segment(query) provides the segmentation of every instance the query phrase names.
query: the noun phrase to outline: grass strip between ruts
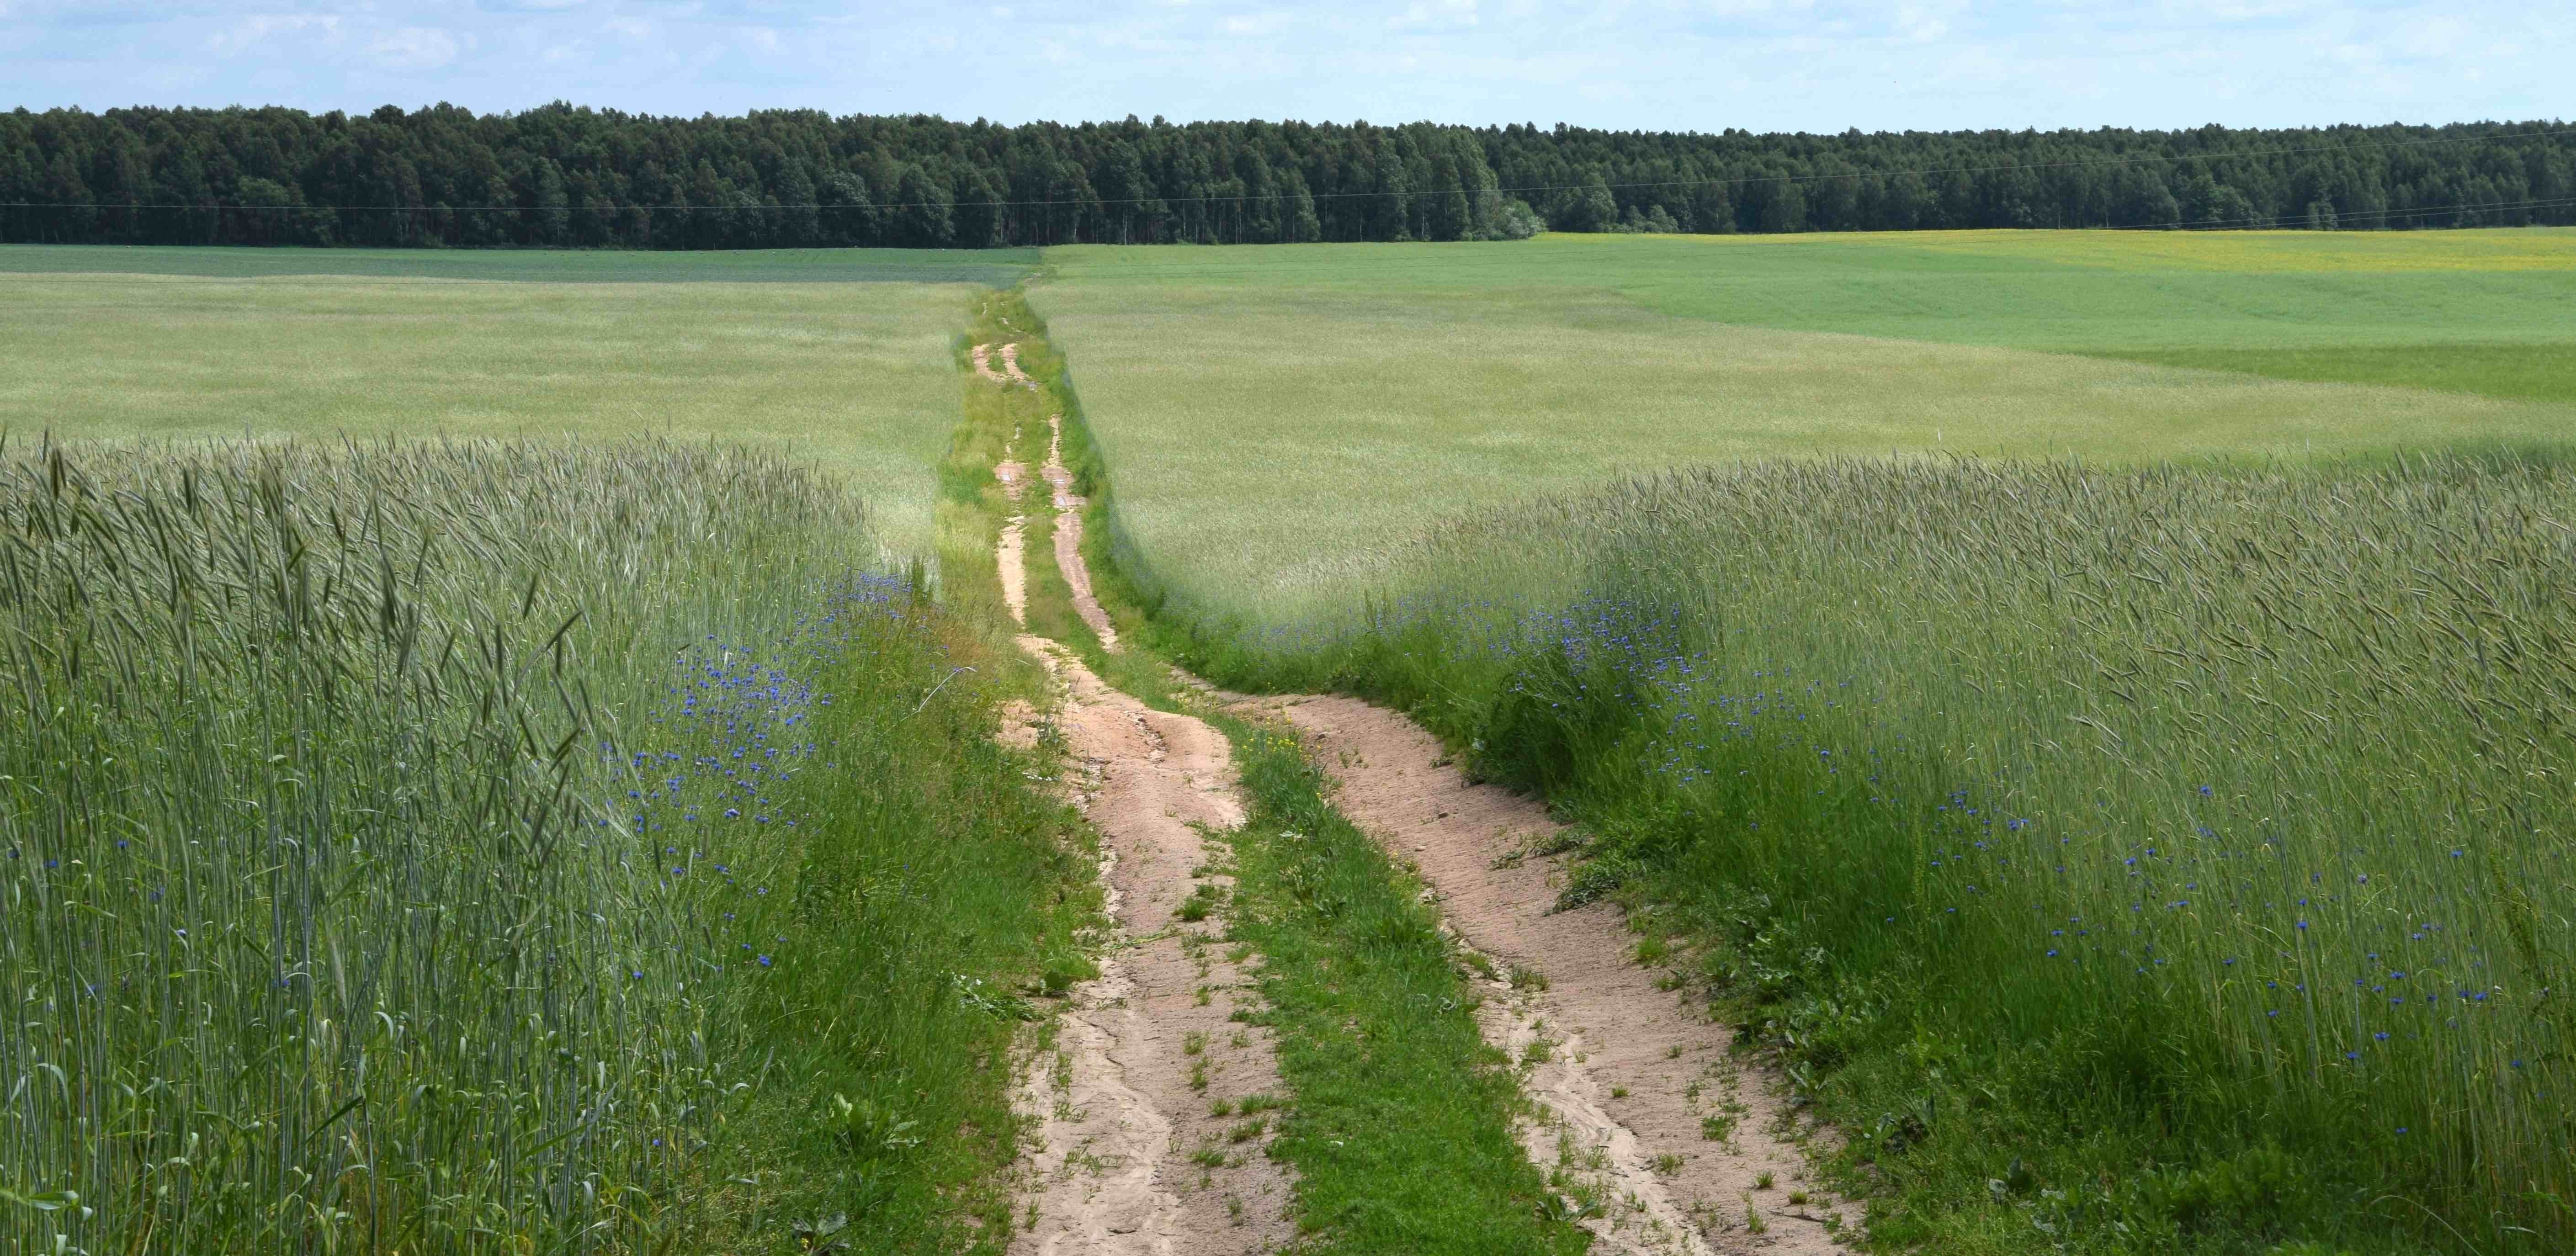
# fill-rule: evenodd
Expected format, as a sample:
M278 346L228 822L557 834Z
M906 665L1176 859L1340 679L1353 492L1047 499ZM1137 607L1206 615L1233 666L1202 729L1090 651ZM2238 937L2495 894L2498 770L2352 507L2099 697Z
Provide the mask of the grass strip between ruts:
M1513 1121L1524 1102L1505 1059L1478 1034L1474 1002L1415 880L1328 803L1323 779L1291 734L1213 715L1232 745L1251 813L1245 826L1229 837L1237 858L1233 937L1267 957L1261 980L1283 1080L1297 1098L1272 1151L1297 1169L1302 1220L1315 1250L1355 1253L1573 1253L1585 1250L1589 1237L1569 1224L1540 1218L1546 1185L1513 1137Z
M1231 742L1250 816L1239 831L1221 836L1234 852L1236 884L1231 941L1258 953L1282 1082L1293 1098L1271 1152L1296 1169L1303 1251L1342 1253L1577 1253L1589 1237L1564 1221L1541 1218L1548 1188L1513 1136L1524 1102L1506 1059L1481 1040L1473 999L1415 879L1330 805L1323 778L1292 734L1192 705ZM1031 630L1064 642L1103 680L1160 710L1180 709L1169 668L1138 634L1150 631L1127 582L1108 558L1112 484L1060 355L1045 339L1045 325L1013 291L979 312L978 339L1016 338L1043 413L1063 415L1063 456L1087 505L1082 549L1101 601L1130 647L1110 655L1076 613L1052 548L1058 518L1036 485L1027 503L1025 541ZM1023 431L1023 459L1034 468L1045 448Z

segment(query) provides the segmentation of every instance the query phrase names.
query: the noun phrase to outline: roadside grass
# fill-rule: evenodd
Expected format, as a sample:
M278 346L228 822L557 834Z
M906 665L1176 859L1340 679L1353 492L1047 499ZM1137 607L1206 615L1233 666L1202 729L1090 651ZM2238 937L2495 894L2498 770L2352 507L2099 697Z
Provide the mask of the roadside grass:
M1243 1101L1242 1115L1275 1108L1280 1134L1270 1151L1296 1168L1302 1251L1319 1253L1575 1253L1590 1239L1568 1221L1512 1134L1525 1106L1507 1060L1484 1044L1474 1018L1476 1002L1415 882L1325 800L1324 781L1291 734L1245 721L1186 696L1187 685L1146 641L1150 627L1101 549L1115 494L1108 466L1091 438L1064 359L1046 339L1047 326L1016 291L998 294L979 314L976 339L1015 338L1041 414L1064 415L1064 457L1086 508L1085 554L1099 598L1127 645L1109 654L1075 612L1052 549L1057 515L1031 497L1027 553L1032 630L1071 646L1102 679L1158 709L1184 710L1215 725L1229 740L1250 806L1246 826L1220 839L1234 851L1229 940L1261 954L1261 986L1288 1096Z
M70 251L0 248L0 340L11 345L11 369L0 375L0 429L74 437L407 436L568 437L606 441L635 432L775 444L847 476L874 505L875 534L895 563L935 551L931 474L958 418L946 340L971 289L956 282L741 282L729 255L405 254L384 277L192 277L161 274L23 274L5 268ZM229 253L286 265L346 263L337 250L77 249L77 253L129 257L139 266L222 262ZM408 278L453 263L476 273L505 265L528 282L495 282ZM567 267L617 282L569 281ZM698 282L626 281L681 276Z
M2566 634L2565 573L2576 569L2576 476L2562 463L2437 458L2261 472L1906 460L1755 463L1630 480L1593 494L1503 508L1413 540L1387 595L1293 633L1166 620L1161 639L1216 679L1248 687L1353 690L1414 712L1485 778L1544 794L1589 840L1565 902L1613 895L1691 933L1706 958L1691 975L1851 1140L1838 1165L1881 1243L1946 1251L2259 1252L2306 1241L2354 1251L2548 1252L2575 1242L2575 1027L2559 991L2576 956L2565 785L2576 645Z
M0 1032L0 1235L25 1250L737 1250L1001 1251L1009 1236L1010 1048L1029 986L1097 910L1075 816L1027 786L1032 763L991 743L995 693L981 635L881 569L856 498L840 478L738 446L638 440L592 444L452 442L13 445L0 469L0 671L13 698L0 708L0 968L31 1009Z
M1246 825L1228 839L1237 857L1233 936L1261 952L1265 1020L1277 1031L1280 1074L1293 1093L1272 1151L1298 1168L1300 1217L1310 1251L1341 1253L1580 1253L1591 1236L1544 1210L1552 1195L1514 1137L1512 1120L1527 1114L1508 1060L1480 1038L1470 991L1431 910L1416 901L1420 883L1394 868L1382 848L1336 813L1322 793L1325 782L1291 734L1220 716L1210 717L1230 739L1252 811Z
M1181 250L1055 250L1031 298L1079 369L1093 437L1122 478L1109 541L1148 605L1253 624L1287 622L1387 577L1400 539L1460 513L1541 494L1582 492L1624 472L1758 458L1922 452L2143 464L2162 460L2313 461L2482 442L2567 446L2576 430L2576 405L2428 388L2429 384L2551 396L2567 345L2576 343L2576 267L2263 274L1984 257L1812 236L1799 243L1623 237L1464 249L1410 245ZM2391 350L2367 383L2315 383L2082 355L2175 352L2177 361L2238 368L2250 363L2209 353L2306 344L2358 375L2369 345ZM2459 359L2524 363L2523 374L2465 377L2430 346L2531 344L2531 356ZM2112 248L2059 233L2019 245ZM2438 253L2453 237L2426 233L2409 248ZM2533 248L2565 246L2576 234L2542 232Z

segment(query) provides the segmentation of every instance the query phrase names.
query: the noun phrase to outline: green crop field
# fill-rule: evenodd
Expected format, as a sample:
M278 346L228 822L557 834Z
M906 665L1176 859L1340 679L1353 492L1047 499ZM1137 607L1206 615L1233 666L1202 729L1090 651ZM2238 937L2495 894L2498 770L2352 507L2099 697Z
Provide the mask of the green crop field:
M1013 279L1016 255L861 250L707 254L0 247L0 334L12 347L0 381L0 425L24 439L49 431L66 437L341 436L614 436L634 432L779 442L844 474L872 501L878 536L899 555L929 553L934 472L956 420L956 383L949 342L978 283Z
M1529 246L1057 252L1033 299L1066 357L1114 484L1115 557L1170 650L1235 687L1355 691L1411 710L1482 776L1547 796L1587 849L1562 902L1609 897L1704 947L1691 977L1848 1135L1840 1164L1880 1240L1946 1251L2557 1251L2576 1238L2576 1183L2562 1149L2576 1136L2576 1032L2561 991L2576 952L2569 830L2576 554L2576 233L2536 231L2371 236L2054 234L1546 239Z
M34 1011L0 1030L0 1074L27 1080L0 1109L0 1248L35 1251L792 1250L818 1224L862 1251L950 1251L1003 1228L1017 1143L1008 1089L1020 985L1094 904L1069 818L988 735L1018 676L977 616L932 605L902 572L932 550L936 473L958 419L951 341L979 287L1018 274L1009 255L432 254L164 249L0 249L0 322L11 346L0 402L0 972Z
M15 1250L745 1250L786 1241L787 1221L856 1213L844 1238L872 1250L944 1250L1011 1209L997 1175L1015 1151L1005 1075L977 1063L1008 1048L1014 1018L990 996L1036 962L1038 938L1080 917L1082 864L1057 840L1062 814L990 740L991 691L948 684L977 641L880 569L861 502L828 471L733 445L627 438L602 442L75 442L0 464L0 803L0 968L29 1011L0 1031L0 1070L47 1081L0 1108L0 1242Z
M1050 250L1052 280L1035 289L1121 477L1123 519L1159 584L1246 618L1269 617L1383 569L1383 548L1447 513L1539 492L1582 490L1622 471L1753 457L1928 451L2101 460L2366 454L2400 448L2558 443L2576 432L2576 232L2554 230L2357 236L2010 233L1742 238L1551 237L1525 244Z
M1576 853L1559 904L1615 900L1696 998L1838 1132L1813 1185L1887 1250L2289 1256L2559 1252L2576 1243L2576 1027L2564 991L2575 956L2576 229L2359 234L2035 232L1758 237L1554 236L1514 243L700 253L0 247L0 966L22 1008L0 1035L0 1247L17 1251L1006 1251L1021 1231L1030 1117L1011 1092L1057 1056L1048 1001L1082 984L1109 928L1049 686L1006 639L996 542L1020 518L1026 624L1153 705L1201 703L1165 658L1236 689L1354 692L1408 710L1474 775L1547 798ZM1274 1120L1302 1251L1581 1250L1584 1201L1512 1142L1531 1100L1475 1025L1479 992L1414 869L1336 813L1324 763L1240 710L1229 716L1252 820L1228 838L1235 963L1256 954L1279 1071L1245 1142ZM1062 456L1121 654L1088 626L1052 544L1066 520L994 476L1062 412ZM968 343L1012 343L1026 387L972 373Z

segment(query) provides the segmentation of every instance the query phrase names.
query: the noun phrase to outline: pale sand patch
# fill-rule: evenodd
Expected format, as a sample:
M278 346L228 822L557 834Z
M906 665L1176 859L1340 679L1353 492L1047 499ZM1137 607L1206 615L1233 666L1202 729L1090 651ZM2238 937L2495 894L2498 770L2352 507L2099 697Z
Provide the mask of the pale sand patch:
M1050 415L1051 438L1049 458L1042 471L1052 490L1052 503L1058 512L1055 523L1054 544L1058 566L1069 587L1077 613L1099 639L1105 652L1117 652L1120 647L1117 631L1097 599L1088 569L1080 554L1083 526L1081 512L1088 500L1071 492L1072 476L1061 459L1062 415Z
M1269 1155L1276 1115L1217 1114L1211 1104L1281 1093L1272 1032L1233 1018L1261 1007L1254 972L1228 959L1222 905L1233 879L1214 868L1203 831L1239 828L1244 816L1227 742L1203 721L1153 710L1102 682L1059 644L1024 634L1017 644L1047 668L1056 690L1054 722L1079 773L1069 774L1068 791L1105 839L1101 875L1115 932L1102 949L1101 974L1072 991L1054 1053L1025 1060L1017 1106L1038 1125L1037 1143L1025 1166L1029 1197L1009 1250L1029 1255L1222 1256L1275 1251L1294 1238L1292 1176ZM1219 895L1200 921L1183 920L1184 905L1204 885ZM1008 551L999 558L1007 582L1020 557ZM1013 711L1008 721L1025 728L1034 712ZM1006 547L1018 537L1018 521L1004 533ZM1005 738L1036 740L1006 725Z

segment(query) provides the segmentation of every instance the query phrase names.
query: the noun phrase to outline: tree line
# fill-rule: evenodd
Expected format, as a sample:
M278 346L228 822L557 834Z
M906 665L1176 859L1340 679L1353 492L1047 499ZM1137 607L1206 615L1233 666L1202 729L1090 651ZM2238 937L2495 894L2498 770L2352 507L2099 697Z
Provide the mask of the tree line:
M1500 239L1560 231L1773 232L2035 227L2384 229L2576 223L2576 130L2555 121L2311 128L1798 134L1618 132L1569 127L1137 121L1018 125L781 109L734 117L660 117L562 105L483 116L453 105L317 115L289 108L58 110L0 113L0 242L708 249L857 245L972 248L1048 244Z

